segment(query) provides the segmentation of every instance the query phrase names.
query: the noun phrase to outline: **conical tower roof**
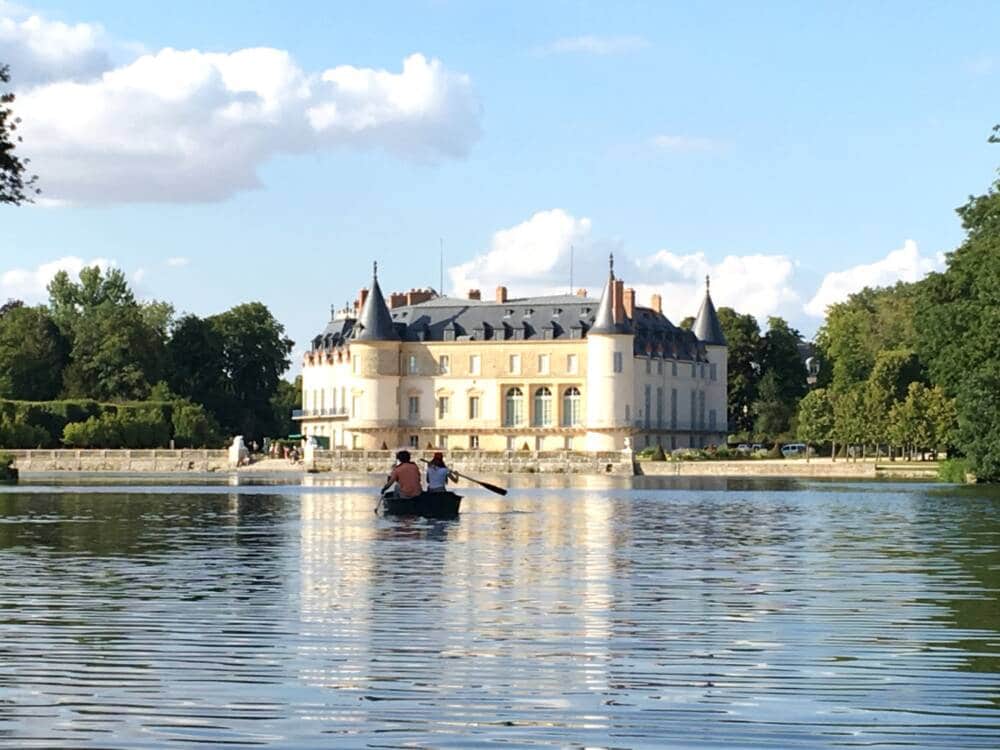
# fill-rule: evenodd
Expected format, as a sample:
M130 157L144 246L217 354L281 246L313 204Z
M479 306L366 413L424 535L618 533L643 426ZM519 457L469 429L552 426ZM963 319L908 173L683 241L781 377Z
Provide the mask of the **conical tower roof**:
M711 298L709 289L710 279L706 275L706 285L705 296L693 325L692 330L701 342L711 345L724 346L728 345L718 318L716 310Z
M393 323L392 318L377 279L377 261L373 266L373 276L372 287L365 300L354 328L353 339L363 341L375 341L398 340L399 336Z
M620 322L615 322L615 315L614 288L616 281L613 268L613 254L609 258L609 278L604 288L593 324L588 331L588 335L601 334L609 335L618 334L632 334L632 329L628 320L623 317Z

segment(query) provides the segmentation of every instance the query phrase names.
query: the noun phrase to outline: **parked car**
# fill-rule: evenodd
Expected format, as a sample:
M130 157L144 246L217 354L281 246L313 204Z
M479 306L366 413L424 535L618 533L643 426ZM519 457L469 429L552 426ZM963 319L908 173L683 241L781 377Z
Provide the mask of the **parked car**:
M745 443L741 443L735 448L736 452L743 454L748 454L752 452L751 446Z
M781 452L784 458L790 458L806 456L808 449L804 443L789 443L781 447Z

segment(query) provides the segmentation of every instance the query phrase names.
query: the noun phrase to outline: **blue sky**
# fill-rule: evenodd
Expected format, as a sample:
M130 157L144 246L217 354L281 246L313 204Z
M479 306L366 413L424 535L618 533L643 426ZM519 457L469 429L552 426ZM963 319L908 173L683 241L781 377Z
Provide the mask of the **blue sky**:
M0 295L40 300L53 269L101 260L122 266L142 296L169 299L181 311L210 314L255 298L269 305L302 350L328 317L329 306L355 296L377 258L384 290L439 284L439 244L443 241L448 294L505 282L515 295L568 287L569 247L574 246L576 285L596 290L614 250L619 274L645 298L659 291L673 320L694 312L708 272L716 302L759 315L782 314L809 335L820 322L823 307L862 286L920 277L962 239L953 208L993 181L1000 151L985 140L1000 115L1000 5L993 3L668 4L584 3L194 3L56 2L18 7L0 1L0 61L10 62L24 122L24 153L34 159L47 200L32 208L0 207ZM243 54L260 46L281 52Z

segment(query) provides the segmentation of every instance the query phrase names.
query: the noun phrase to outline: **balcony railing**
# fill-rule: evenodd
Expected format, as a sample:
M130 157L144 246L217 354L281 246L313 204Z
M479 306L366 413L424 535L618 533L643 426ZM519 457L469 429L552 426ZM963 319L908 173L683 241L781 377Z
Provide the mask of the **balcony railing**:
M337 408L311 409L298 409L292 410L292 419L297 419L319 417L348 417L348 409L339 407Z

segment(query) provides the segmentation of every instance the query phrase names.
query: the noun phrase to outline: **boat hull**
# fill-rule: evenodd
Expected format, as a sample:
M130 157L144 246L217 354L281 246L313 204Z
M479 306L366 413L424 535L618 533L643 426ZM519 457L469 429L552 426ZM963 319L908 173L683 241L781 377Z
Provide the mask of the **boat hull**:
M454 518L458 516L461 496L450 492L426 492L412 498L402 498L397 496L387 495L382 497L381 506L384 514L399 516L418 516L430 518Z

